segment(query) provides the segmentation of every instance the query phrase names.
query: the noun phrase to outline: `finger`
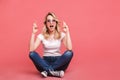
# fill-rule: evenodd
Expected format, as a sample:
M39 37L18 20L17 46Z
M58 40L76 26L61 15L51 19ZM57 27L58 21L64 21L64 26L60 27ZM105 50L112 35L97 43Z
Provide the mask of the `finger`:
M66 22L64 21L63 20L63 25L66 26L67 26Z
M38 25L34 22L33 25L36 26Z
M33 23L37 24L35 23L37 23L36 19Z
M68 28L67 24L63 21L63 28Z
M66 24L64 20L63 23L64 26Z
M65 26L65 22L63 20L63 29Z
M39 28L38 27L36 23L33 23L34 30L35 29Z

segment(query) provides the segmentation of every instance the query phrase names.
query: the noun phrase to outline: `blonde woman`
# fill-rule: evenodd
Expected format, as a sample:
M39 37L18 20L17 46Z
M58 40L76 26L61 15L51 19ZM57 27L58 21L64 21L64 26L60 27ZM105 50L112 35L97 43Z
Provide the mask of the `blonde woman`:
M37 69L41 74L44 77L50 76L63 77L64 75L64 73L68 66L73 56L72 48L72 44L70 36L69 29L65 22L63 22L63 28L64 32L61 32L59 29L59 22L54 13L50 12L46 15L46 17L45 18L43 31L38 35L37 36L36 40L35 37L36 33L38 30L37 26L38 27L36 23L33 24L33 29L30 42L30 51L29 56L32 61ZM44 53L43 57L42 57L35 51L41 43L42 45L43 43ZM63 42L67 50L62 54L61 55L60 50L61 44Z

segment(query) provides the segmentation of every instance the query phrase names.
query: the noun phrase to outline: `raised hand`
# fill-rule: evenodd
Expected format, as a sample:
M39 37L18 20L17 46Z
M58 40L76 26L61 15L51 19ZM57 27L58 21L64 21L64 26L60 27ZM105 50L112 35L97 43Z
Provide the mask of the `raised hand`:
M67 33L69 30L68 26L63 20L63 31Z
M33 30L32 30L34 34L37 33L38 29L38 27L35 21L33 24Z

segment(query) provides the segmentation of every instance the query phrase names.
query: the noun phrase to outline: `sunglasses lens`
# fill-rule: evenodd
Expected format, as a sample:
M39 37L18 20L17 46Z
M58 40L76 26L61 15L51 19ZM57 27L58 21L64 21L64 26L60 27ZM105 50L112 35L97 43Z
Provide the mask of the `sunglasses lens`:
M56 22L56 20L47 20L47 22Z
M52 22L49 20L47 20L47 22Z
M56 20L52 20L52 22L56 22Z

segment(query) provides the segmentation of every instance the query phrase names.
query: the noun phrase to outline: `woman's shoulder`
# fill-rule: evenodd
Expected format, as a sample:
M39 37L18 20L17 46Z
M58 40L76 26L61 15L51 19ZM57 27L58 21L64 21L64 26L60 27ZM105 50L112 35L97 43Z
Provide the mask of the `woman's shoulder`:
M41 33L39 33L37 37L40 39L44 39L44 35Z

